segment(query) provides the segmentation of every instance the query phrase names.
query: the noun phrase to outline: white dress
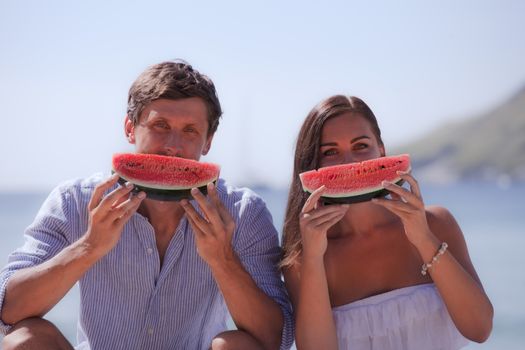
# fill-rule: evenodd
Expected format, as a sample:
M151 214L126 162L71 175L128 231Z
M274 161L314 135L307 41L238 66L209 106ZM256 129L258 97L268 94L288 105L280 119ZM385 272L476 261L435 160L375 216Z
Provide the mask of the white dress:
M337 330L339 349L365 350L452 350L459 349L468 344L467 339L462 336L455 326L434 284L423 284L399 289L362 299L345 305L336 307L332 309Z

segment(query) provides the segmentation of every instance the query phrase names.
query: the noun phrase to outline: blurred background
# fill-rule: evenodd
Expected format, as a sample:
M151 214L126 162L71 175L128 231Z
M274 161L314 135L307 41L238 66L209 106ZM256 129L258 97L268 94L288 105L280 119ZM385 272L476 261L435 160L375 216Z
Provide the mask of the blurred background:
M148 65L175 58L185 59L215 82L224 113L210 153L203 160L222 164L221 175L233 184L252 186L267 202L277 227L281 229L297 132L308 111L320 100L338 93L360 96L368 103L377 116L389 154L404 152L412 154L415 176L421 181L426 204L440 204L450 209L462 226L474 264L496 309L493 336L483 345L471 344L468 349L521 349L525 340L525 276L520 269L525 266L525 247L523 199L525 192L525 3L518 0L422 3L418 1L388 2L317 1L254 2L96 1L87 2L0 0L0 153L0 261L3 266L10 251L22 244L24 228L29 225L48 192L61 181L109 170L112 153L132 150L124 138L123 122L129 85ZM74 342L79 293L75 288L48 316Z

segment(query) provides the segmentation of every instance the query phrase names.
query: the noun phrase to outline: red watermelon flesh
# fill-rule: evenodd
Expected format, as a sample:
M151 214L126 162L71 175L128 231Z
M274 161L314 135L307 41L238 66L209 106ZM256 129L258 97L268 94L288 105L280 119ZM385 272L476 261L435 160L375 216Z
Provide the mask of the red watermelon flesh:
M361 162L351 163L331 166L305 172L299 175L304 190L311 193L323 185L327 188L323 196L326 198L343 199L339 202L345 202L349 203L367 200L385 193L384 187L382 181L397 183L402 180L396 171L410 171L410 158L408 154L402 154L402 155L382 157Z
M173 190L186 190L191 188L204 186L218 179L220 170L220 166L212 163L199 162L194 160L154 154L126 153L118 153L113 155L112 163L113 171L118 174L121 178L146 189Z

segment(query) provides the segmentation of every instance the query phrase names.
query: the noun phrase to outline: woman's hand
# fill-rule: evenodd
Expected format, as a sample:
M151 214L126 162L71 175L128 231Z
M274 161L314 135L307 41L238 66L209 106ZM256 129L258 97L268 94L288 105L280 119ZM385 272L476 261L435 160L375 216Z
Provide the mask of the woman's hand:
M423 201L418 183L410 173L398 171L397 174L410 185L410 190L402 187L393 183L383 182L383 184L388 191L390 191L392 199L380 198L375 198L371 201L382 206L398 216L401 220L404 226L405 233L409 241L416 246L424 239L432 235L427 220L425 206Z
M304 205L300 215L299 222L303 250L302 254L304 259L313 258L322 258L326 252L327 246L327 230L342 219L348 209L348 205L334 205L318 207L318 203L321 196L325 192L326 188L322 186L311 194Z

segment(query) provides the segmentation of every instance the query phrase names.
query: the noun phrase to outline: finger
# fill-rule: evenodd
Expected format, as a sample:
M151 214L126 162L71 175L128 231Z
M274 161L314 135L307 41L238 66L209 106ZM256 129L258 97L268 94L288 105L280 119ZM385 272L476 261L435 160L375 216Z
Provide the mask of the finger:
M122 224L128 221L131 217L138 209L143 199L147 197L145 192L140 192L136 195L132 195L130 198L123 202L111 212L111 219L116 220Z
M206 197L201 193L199 189L195 188L191 188L191 194L197 202L203 213L209 222L214 226L223 224L217 209L214 204L210 203Z
M331 219L326 221L322 224L318 226L317 225L317 229L325 231L327 231L344 217L344 215L340 215L332 218Z
M325 206L315 210L303 214L303 217L309 218L311 220L333 213L337 213L342 212L346 213L348 209L348 205L331 205L329 206Z
M102 199L105 192L116 184L119 178L118 174L114 174L111 176L103 182L97 185L94 190L88 206L89 211L91 211L97 207L100 203Z
M233 220L233 219L228 211L222 202L219 198L216 186L212 183L209 183L207 186L208 193L213 203L217 209L221 218L224 223L226 223Z
M397 194L393 192L389 192L390 196L391 196L392 200L401 201L403 201L402 197Z
M418 198L422 199L421 193L419 185L417 181L411 174L411 173L399 171L398 170L397 174L400 175L403 180L407 181L410 185L411 190Z
M116 201L110 206L113 208L115 208L119 206L131 197L133 194L131 191L133 191L134 186L132 185L131 184L131 189L130 193L126 195L124 195L116 199ZM134 194L136 195L139 193Z
M313 192L311 194L308 198L303 207L302 212L305 213L310 211L315 208L316 205L322 195L325 192L326 188L324 185L317 189Z
M373 198L372 201L374 203L382 206L399 216L401 216L405 214L410 213L414 211L414 208L409 204L404 202L385 199L379 198Z
M206 221L195 209L188 201L184 199L180 203L186 214L190 222L194 222L192 223L200 230L204 233L208 233L208 224Z
M382 184L387 190L398 195L407 201L415 204L420 202L420 199L415 194L404 188L398 185L385 181L383 181Z
M337 212L334 212L318 218L314 220L311 221L311 224L317 228L318 228L323 225L327 222L334 220L336 218L340 218L336 221L338 221L344 216L346 212L342 212L341 211Z
M187 214L187 218L190 225L195 235L199 237L200 238L206 235L205 234L200 228L199 228L197 223L193 220L193 218L188 215Z
M102 199L103 200L99 203L99 207L108 210L116 208L118 206L117 202L120 201L122 202L128 199L130 192L134 189L134 185L128 182L124 186L120 186L115 189Z

